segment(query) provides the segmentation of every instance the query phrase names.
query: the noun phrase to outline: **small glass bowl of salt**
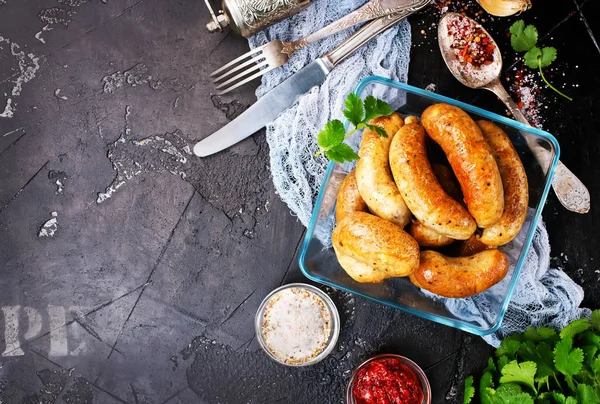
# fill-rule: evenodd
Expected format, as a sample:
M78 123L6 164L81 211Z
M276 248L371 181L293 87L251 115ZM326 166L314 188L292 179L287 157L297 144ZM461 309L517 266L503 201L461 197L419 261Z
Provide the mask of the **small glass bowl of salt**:
M329 296L319 289L311 285L299 283L293 283L277 288L265 297L256 314L255 325L257 339L260 345L270 358L284 365L297 367L311 365L323 360L334 348L340 332L340 322L338 310Z

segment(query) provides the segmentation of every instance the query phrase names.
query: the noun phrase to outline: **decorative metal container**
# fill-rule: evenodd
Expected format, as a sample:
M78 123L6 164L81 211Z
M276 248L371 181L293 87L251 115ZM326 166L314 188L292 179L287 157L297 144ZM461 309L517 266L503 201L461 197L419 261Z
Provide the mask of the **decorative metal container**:
M212 32L221 31L225 26L230 26L233 31L244 37L248 37L283 19L295 14L310 4L311 0L222 0L222 8L216 15L208 0L204 0L211 14L212 19L206 25L207 31Z

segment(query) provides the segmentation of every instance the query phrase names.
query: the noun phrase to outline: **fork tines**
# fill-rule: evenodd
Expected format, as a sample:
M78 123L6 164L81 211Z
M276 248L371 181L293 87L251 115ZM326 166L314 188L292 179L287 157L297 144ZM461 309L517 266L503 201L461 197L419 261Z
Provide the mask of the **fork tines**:
M224 94L262 75L273 68L269 64L263 53L263 45L235 59L212 73L211 76L214 82L217 86L218 94Z

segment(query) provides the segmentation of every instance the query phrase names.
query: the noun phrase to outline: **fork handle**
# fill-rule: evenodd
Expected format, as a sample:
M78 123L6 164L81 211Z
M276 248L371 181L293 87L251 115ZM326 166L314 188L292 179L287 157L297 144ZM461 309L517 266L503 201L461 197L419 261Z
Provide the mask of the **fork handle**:
M382 17L366 25L357 31L345 41L328 53L324 55L321 59L329 65L328 68L332 68L338 64L367 42L408 16L414 12L412 11L406 10L383 17Z
M290 55L297 50L309 44L319 41L324 38L355 25L386 16L389 16L395 13L406 12L405 16L420 9L432 1L430 0L371 0L366 4L340 19L309 35L293 42L283 42L283 47L282 52Z

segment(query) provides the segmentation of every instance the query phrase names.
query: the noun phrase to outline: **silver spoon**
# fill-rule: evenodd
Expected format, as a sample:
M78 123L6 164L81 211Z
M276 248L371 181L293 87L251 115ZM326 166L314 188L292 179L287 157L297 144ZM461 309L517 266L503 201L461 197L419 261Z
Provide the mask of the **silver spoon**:
M448 13L440 20L438 28L438 39L441 52L445 62L452 74L463 84L471 88L488 90L494 93L506 106L518 122L530 125L526 118L516 105L501 83L500 76L502 68L502 58L497 45L489 33L474 20L456 13ZM452 38L448 33L448 22L455 18L468 19L485 33L490 43L494 44L493 62L479 69L470 69L461 64L451 47ZM568 210L579 213L587 213L590 208L590 194L585 186L560 160L556 168L552 184L553 189L561 204ZM538 145L531 137L525 136L529 147L546 174L550 165L551 159L551 152Z

